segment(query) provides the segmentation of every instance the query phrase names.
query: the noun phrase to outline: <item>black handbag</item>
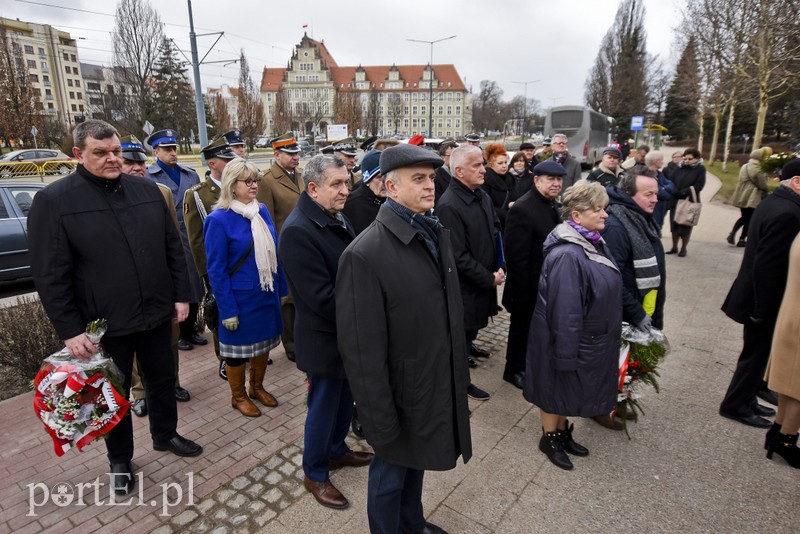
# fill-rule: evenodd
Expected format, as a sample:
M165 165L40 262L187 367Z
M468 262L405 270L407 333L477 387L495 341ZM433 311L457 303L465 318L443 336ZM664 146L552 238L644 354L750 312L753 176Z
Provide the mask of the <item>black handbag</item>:
M215 333L218 330L219 320L219 312L217 303L211 287L209 289L204 296L201 304L203 312L203 320L208 329ZM246 253L238 261L229 273L231 278L242 266L253 250L255 242L251 240L250 246Z

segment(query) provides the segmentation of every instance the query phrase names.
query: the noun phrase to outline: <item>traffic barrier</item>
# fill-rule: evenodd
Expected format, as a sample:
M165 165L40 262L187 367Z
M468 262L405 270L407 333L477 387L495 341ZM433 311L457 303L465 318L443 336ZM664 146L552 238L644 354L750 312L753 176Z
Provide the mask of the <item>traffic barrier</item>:
M44 162L40 167L42 175L60 175L65 176L73 172L76 168L77 162L73 160L54 160Z
M41 177L41 170L34 162L4 162L0 164L0 179L28 178L33 177Z

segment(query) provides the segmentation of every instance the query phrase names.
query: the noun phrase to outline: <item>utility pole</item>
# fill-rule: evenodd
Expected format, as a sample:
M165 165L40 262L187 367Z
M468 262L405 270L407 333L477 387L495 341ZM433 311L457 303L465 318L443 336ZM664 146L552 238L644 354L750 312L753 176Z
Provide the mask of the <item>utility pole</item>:
M535 83L542 81L539 79L525 82L511 81L515 84L520 84L524 86L523 116L521 143L525 141L525 130L527 123L527 85Z
M430 46L430 61L429 98L429 116L427 132L428 132L427 137L433 137L433 122L432 118L433 112L433 79L434 75L433 64L433 45L437 43L457 37L457 35L453 35L451 36L432 41L412 39L405 39L408 41L429 44Z
M194 30L193 20L192 5L191 0L188 0L188 6L190 29L191 59L192 64L195 89L196 109L200 146L203 147L208 144L207 129L205 119L205 108L202 96L202 89L200 75L198 51L197 48L196 34Z

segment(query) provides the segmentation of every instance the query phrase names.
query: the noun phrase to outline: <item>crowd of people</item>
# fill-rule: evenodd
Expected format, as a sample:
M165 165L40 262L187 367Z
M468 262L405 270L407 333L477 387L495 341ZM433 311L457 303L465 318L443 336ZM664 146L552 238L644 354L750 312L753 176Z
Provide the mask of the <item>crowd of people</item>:
M471 382L469 369L491 353L475 343L478 333L499 310L497 289L506 284L501 304L511 313L503 378L539 408L542 432L538 447L559 469L574 469L570 456L589 456L589 449L575 441L570 417L587 417L612 430L623 428L616 414L620 330L624 321L641 330L663 329L666 294L666 253L685 257L692 227L674 222L678 200L698 197L707 177L698 151L690 147L665 166L663 156L641 145L626 162L619 147L607 147L597 168L582 180L580 164L566 149L566 136L556 133L541 152L527 142L511 158L503 144L444 141L435 152L411 143L373 139L357 169L353 142L337 142L299 168L300 149L291 133L271 140L275 161L265 173L246 159L240 133L232 129L202 149L209 170L204 179L177 163L175 130L159 130L147 138L157 162L146 168L144 145L100 120L88 120L75 129L76 172L45 188L34 199L29 218L33 275L45 309L72 356L84 359L97 350L83 332L86 322L103 316L110 324L104 342L125 377L125 394L135 382L134 414L149 417L154 448L183 456L199 456L203 447L177 434L176 402L190 399L178 380L178 352L208 341L194 328L199 304L213 299L219 318L210 326L221 375L231 389L231 406L243 416L256 417L280 401L267 391L270 351L279 345L309 380L303 454L304 486L321 505L341 510L350 503L329 479L334 468L369 466L368 517L372 532L444 532L425 520L421 503L424 471L449 469L472 456L467 398L485 402L492 395ZM744 327L745 345L720 414L748 425L769 428L765 447L799 468L797 433L800 422L796 303L781 302L784 292L796 291L800 244L789 245L800 230L800 168L787 164L781 188L761 202L764 180L756 165L766 152L755 151L740 177L742 216L728 240L742 227L745 252L742 269L722 309ZM123 496L134 488L132 419L128 415L110 432L107 446L115 492ZM352 425L375 452L352 451L344 441ZM768 388L779 394L777 413L755 401ZM660 237L668 209L673 246L665 252ZM763 382L774 334L774 354Z

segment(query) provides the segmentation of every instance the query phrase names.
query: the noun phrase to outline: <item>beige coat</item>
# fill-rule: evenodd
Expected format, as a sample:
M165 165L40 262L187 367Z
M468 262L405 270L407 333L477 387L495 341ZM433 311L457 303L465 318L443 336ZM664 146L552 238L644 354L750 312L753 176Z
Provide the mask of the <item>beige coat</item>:
M765 378L769 381L769 390L800 400L800 302L797 298L800 293L800 235L794 239L790 252L790 261L788 278L783 300L780 309L774 333L771 355Z
M767 192L767 183L768 175L761 170L759 161L755 159L750 159L748 163L743 166L740 171L737 185L730 199L730 203L734 206L741 208L756 208L762 199L763 195Z
M288 216L294 208L304 188L299 167L295 172L294 180L288 176L284 170L275 162L264 175L257 196L258 201L265 204L273 221L276 232L279 236L283 225Z

